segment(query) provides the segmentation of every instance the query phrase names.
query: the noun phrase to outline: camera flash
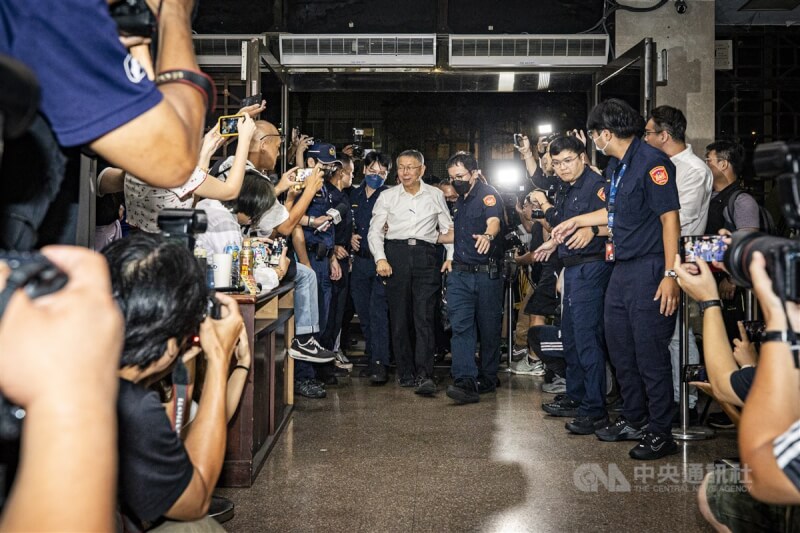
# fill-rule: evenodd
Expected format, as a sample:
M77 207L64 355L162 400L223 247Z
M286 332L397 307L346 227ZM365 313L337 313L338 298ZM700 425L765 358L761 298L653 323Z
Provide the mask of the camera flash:
M551 134L553 131L552 124L541 124L537 126L537 131L539 135L544 135Z

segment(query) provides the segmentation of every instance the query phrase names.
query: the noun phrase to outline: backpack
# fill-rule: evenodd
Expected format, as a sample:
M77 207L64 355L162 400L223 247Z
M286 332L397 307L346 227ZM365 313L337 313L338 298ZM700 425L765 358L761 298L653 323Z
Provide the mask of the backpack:
M777 228L772 215L765 207L757 203L759 214L759 231L772 235L779 235ZM746 192L745 190L737 189L729 196L727 204L727 211L732 223L734 219L734 210L735 202L739 195Z

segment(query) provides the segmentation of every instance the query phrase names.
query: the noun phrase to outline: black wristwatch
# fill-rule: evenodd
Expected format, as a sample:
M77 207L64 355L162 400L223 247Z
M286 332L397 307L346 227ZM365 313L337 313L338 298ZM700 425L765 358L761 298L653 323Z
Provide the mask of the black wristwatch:
M709 308L714 307L718 307L722 308L722 302L719 298L714 300L710 300L698 302L700 310L701 315L704 315L705 311Z
M591 230L594 236L597 236L599 233L599 228L597 225L593 225L592 227L591 225Z

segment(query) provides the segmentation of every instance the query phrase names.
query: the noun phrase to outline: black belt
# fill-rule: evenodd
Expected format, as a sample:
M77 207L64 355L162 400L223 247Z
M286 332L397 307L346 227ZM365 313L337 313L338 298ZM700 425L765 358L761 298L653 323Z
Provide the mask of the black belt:
M394 244L398 244L410 246L421 246L435 248L435 244L425 241L421 239L387 239L385 243Z
M464 272L477 273L481 272L486 273L490 272L491 265L486 264L480 265L471 265L459 263L452 263L452 269L455 271Z
M307 244L306 247L307 252L313 254L319 260L325 257L330 257L333 252L333 248L327 248L322 242L317 244Z
M587 255L580 255L568 256L560 259L565 267L569 267L591 262L600 261L605 261L605 256L602 252L597 254Z

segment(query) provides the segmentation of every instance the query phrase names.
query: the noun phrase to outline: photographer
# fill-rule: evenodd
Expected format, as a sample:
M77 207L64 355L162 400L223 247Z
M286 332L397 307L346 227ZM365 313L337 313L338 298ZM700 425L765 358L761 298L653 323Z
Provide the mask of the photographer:
M738 441L743 466L742 470L729 470L724 477L708 475L701 486L698 496L701 511L704 517L718 531L796 531L800 526L800 431L800 374L797 361L795 331L800 330L800 308L795 302L787 302L775 293L764 256L759 252L753 252L749 267L750 278L764 316L768 338L762 345L759 368L743 410Z
M41 252L68 276L67 286L46 297L32 301L22 289L11 294L3 293L10 270L0 259L0 299L10 298L0 321L0 393L26 410L22 431L20 462L11 492L0 517L0 531L109 531L113 529L115 473L117 461L115 400L118 384L115 372L122 343L122 319L112 299L107 268L101 256L84 249L69 247L48 247Z
M606 356L603 320L603 309L605 293L613 267L605 261L603 236L607 235L607 227L594 226L577 230L568 241L558 246L558 255L564 265L564 300L561 326L566 364L566 395L563 399L542 406L545 411L554 416L575 416L565 427L572 433L588 435L610 423L605 406L605 366ZM554 227L566 219L605 208L605 180L587 166L585 156L585 146L576 136L558 137L548 146L552 162L558 176L569 188L558 195L554 206L541 191L534 191L533 196L541 205L549 224ZM552 253L557 242L552 239L540 247L537 252Z
M6 31L0 39L0 54L10 55L31 68L40 82L42 92L41 111L61 147L89 145L98 155L154 186L169 188L179 186L186 182L192 171L198 154L197 140L201 134L207 108L212 105L215 91L212 81L198 69L192 46L190 21L194 0L148 0L147 5L152 12L158 12L159 55L156 62L156 82L149 81L141 65L130 55L117 38L117 27L110 15L107 2L87 2L76 0L63 0L32 3L24 0L11 0L0 3L0 24ZM73 35L77 28L81 32L79 37Z
M203 271L186 246L157 235L139 234L110 244L103 252L108 261L114 295L125 319L125 342L120 363L120 389L118 401L119 431L119 499L124 521L136 527L146 529L166 520L189 522L200 521L213 530L222 529L205 515L223 463L226 438L226 390L230 360L244 323L234 300L224 295L215 296L222 305L221 319L207 317L209 296ZM205 377L197 415L186 431L185 440L175 431L156 393L147 388L170 373L191 348L197 330L206 364ZM250 370L238 367L233 372Z

